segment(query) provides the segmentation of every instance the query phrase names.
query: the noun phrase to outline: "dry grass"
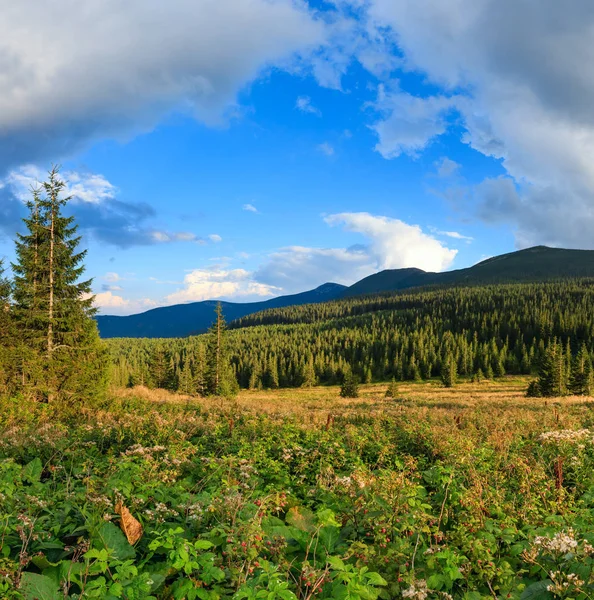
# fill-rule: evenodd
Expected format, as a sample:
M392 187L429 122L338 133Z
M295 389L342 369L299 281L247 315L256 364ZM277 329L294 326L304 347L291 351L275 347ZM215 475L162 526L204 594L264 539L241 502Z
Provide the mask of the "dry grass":
M172 403L198 406L202 409L230 412L264 413L271 417L292 418L307 426L325 425L331 419L346 421L363 418L402 417L408 420L427 422L432 428L446 432L456 430L458 435L464 429L471 439L479 434L483 440L487 437L499 446L507 444L514 434L556 429L581 427L594 420L594 398L572 397L545 399L525 398L525 391L528 381L526 377L508 377L479 383L463 382L453 388L444 388L437 382L407 382L399 385L399 399L385 398L386 384L361 385L358 399L344 399L339 396L339 388L335 386L293 389L241 391L237 399L199 398L139 387L123 390L114 390L114 395L121 398L138 398L157 403Z

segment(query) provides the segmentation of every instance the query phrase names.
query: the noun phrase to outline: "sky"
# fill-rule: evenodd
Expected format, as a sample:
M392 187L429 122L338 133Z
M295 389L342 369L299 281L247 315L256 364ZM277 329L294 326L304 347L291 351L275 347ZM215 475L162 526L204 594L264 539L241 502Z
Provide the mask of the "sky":
M382 269L410 267L439 271L466 267L494 255L536 245L594 249L594 4L589 0L347 0L309 2L286 0L107 0L0 1L0 256L10 263L30 190L57 163L72 198L67 209L79 225L100 313L130 315L158 306L219 298L243 303L308 290L330 281L347 285Z

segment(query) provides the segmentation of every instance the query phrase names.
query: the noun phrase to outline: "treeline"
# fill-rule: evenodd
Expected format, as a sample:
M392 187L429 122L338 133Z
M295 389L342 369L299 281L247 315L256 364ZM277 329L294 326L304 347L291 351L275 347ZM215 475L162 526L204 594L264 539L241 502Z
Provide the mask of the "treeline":
M440 376L448 381L454 373L463 377L489 378L512 374L537 374L551 347L561 346L568 365L580 352L589 365L594 351L594 280L574 280L542 284L517 284L413 291L377 297L348 299L321 304L275 309L246 317L233 324L227 340L231 367L235 379L242 388L269 388L342 383L346 374L351 372L364 382L396 380L420 380ZM112 354L112 380L120 386L135 383L198 394L202 392L206 365L206 338L199 336L175 340L121 339L108 341Z
M59 176L58 167L49 172L49 180L31 191L31 198L27 203L28 215L24 220L25 232L16 237L16 261L11 265L14 276L11 280L5 277L5 265L0 262L0 394L23 396L46 402L55 400L84 401L99 395L106 389L109 360L107 350L99 338L95 321L90 281L83 281L85 251L78 251L80 237L76 235L77 228L72 217L66 217L62 213L70 198L61 196L67 184Z

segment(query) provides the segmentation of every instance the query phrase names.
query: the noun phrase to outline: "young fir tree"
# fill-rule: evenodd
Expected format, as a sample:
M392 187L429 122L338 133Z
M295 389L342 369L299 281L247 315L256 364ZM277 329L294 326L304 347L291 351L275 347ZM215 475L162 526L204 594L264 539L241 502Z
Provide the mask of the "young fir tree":
M444 360L441 367L441 377L444 387L450 388L454 387L457 381L457 366L456 359L452 355L448 355Z
M212 395L226 397L233 397L237 394L238 388L237 382L232 372L229 360L226 342L226 325L222 310L222 304L218 302L215 310L216 320L209 330L206 360L206 381L205 390L208 395Z
M539 395L543 397L557 397L567 395L567 382L568 376L566 364L566 358L563 351L563 347L555 340L549 344L544 353L540 365L537 382Z
M572 361L569 382L569 392L575 395L591 395L592 391L592 365L589 353L583 344L578 353Z
M28 203L29 215L24 221L27 233L17 235L16 248L17 261L12 266L15 274L14 285L14 305L15 319L22 342L20 355L21 381L24 391L45 401L50 401L58 397L69 400L85 400L104 392L107 375L107 362L105 346L100 342L94 318L93 297L91 293L91 281L82 281L86 251L78 251L80 240L73 217L65 217L62 212L71 197L61 197L66 184L59 176L59 169L54 167L40 189L32 191L33 199Z
M385 393L385 397L390 398L397 398L398 396L398 386L395 379L393 377Z
M343 382L341 386L340 392L340 396L344 398L359 398L359 384L357 376L353 373L351 369L348 369L344 376Z

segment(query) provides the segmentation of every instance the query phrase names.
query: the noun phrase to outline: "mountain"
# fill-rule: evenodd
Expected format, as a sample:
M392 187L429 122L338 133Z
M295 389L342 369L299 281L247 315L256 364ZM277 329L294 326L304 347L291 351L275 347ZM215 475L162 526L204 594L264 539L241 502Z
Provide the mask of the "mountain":
M268 309L323 302L356 295L367 295L431 285L478 285L520 282L538 282L562 278L594 277L594 251L561 249L539 246L490 258L468 268L438 273L428 272L415 268L385 270L367 277L349 287L333 283L327 283L313 290L298 294L278 297L267 301L248 303L222 302L225 317L228 322ZM213 321L215 301L205 301L153 309L143 313L129 316L97 316L100 334L103 338L124 337L182 337L205 331Z
M176 305L152 309L143 313L127 316L106 316L101 315L96 317L101 338L128 337L134 338L143 337L184 337L192 334L204 332L214 320L214 308L218 302L209 300L200 302ZM272 308L278 308L286 306L324 302L342 297L347 286L333 283L326 283L313 290L297 294L278 297L263 302L241 303L221 302L226 320L231 321L252 313Z
M544 246L538 246L490 258L468 268L439 273L429 272L414 268L385 270L367 277L349 287L344 295L349 296L380 293L430 285L474 285L502 283L543 281L562 278L594 277L594 250L574 250L551 248Z

